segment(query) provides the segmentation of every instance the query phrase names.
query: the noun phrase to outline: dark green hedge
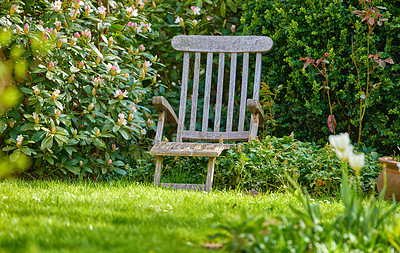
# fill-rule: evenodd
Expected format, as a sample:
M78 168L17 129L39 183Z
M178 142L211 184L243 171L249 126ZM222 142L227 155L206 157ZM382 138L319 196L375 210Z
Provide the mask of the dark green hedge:
M263 79L271 89L283 86L275 101L275 119L277 123L273 135L282 136L294 131L296 138L305 141L314 141L321 144L326 143L330 131L326 123L330 112L326 89L322 88L324 79L312 66L303 71L304 61L300 61L300 57L321 58L326 51L330 54L327 58L330 62L329 82L331 101L336 103L332 111L337 121L336 132L349 132L353 141L357 141L360 97L356 82L356 70L352 60L352 44L362 80L365 80L366 67L363 63L367 58L366 40L367 26L365 22L361 23L359 18L351 12L360 8L358 0L347 1L335 0L286 0L258 1L252 0L244 4L241 22L244 26L244 35L268 35L274 40L274 48L263 61ZM400 47L400 6L396 0L376 0L375 5L385 7L381 12L389 20L382 27L377 26L372 35L370 54L380 53L381 58L392 58L396 64L377 69L373 74L372 83L383 83L370 96L364 120L361 142L366 146L375 148L381 153L391 153L400 143L400 84L399 79Z

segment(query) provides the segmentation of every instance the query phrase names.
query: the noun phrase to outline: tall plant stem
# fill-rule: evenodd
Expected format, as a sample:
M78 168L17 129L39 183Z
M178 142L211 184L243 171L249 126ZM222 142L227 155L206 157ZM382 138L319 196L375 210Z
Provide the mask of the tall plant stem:
M333 124L333 133L335 136L335 130L336 126L335 122L333 118L333 110L330 98L330 93L328 88L327 92L328 100L330 108L331 124ZM328 75L326 75L326 84L329 88L328 83Z

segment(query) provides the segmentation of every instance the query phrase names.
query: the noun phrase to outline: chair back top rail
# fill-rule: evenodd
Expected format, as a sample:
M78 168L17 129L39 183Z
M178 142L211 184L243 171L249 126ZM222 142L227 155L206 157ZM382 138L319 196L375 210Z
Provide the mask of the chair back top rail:
M203 52L226 53L240 53L249 52L251 53L266 52L270 51L273 45L273 42L271 38L264 36L215 36L195 35L197 36L189 35L180 35L174 37L171 42L172 47L177 51L192 52Z

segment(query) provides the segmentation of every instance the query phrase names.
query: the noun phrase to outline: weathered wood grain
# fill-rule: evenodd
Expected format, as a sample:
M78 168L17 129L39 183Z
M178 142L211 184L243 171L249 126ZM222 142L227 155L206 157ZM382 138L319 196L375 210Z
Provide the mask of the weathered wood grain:
M194 131L195 130L196 122L197 110L198 92L199 86L200 66L200 59L201 54L197 51L195 55L194 74L193 85L192 100L191 115L190 124L190 128L189 126L190 131Z
M214 173L215 159L217 158L213 157L209 157L208 166L206 182L205 190L208 192L210 192L212 189L213 177Z
M267 52L271 49L273 45L273 41L269 37L263 36L203 36L199 35L195 36L181 35L180 36L176 36L172 39L171 44L174 49L178 51L193 52L216 52L220 53L249 52Z
M164 130L165 114L167 114L163 111L160 111L159 114L156 133L155 140L155 142L161 142L162 138L163 128Z
M238 127L238 131L243 131L244 129L245 122L246 104L248 89L247 91L248 82L248 78L249 58L249 53L244 53L243 55L242 76L241 94L240 101L239 123Z
M216 142L221 140L226 141L241 141L248 140L249 136L249 131L233 132L203 132L197 131L193 132L189 131L183 131L183 132L182 136L184 140L188 140L195 141L195 140L202 141L214 141Z
M208 128L209 110L210 99L211 87L212 71L213 53L207 53L206 73L205 91L204 94L203 114L202 127L202 131L206 132Z
M156 166L154 180L154 185L159 185L160 181L162 166L163 161L163 157L161 156L157 156L156 159Z
M182 80L181 95L180 100L179 119L177 133L177 142L182 142L182 132L184 128L185 115L186 111L186 101L188 85L189 67L189 62L190 64L189 57L189 53L184 53L183 65Z
M264 112L263 108L258 99L248 99L247 102L247 106L252 114L260 114L260 123L262 124L265 118L264 113Z
M218 75L217 89L217 93L215 111L214 128L214 132L218 132L220 127L221 113L222 102L223 90L224 69L225 58L225 54L220 52L219 56Z
M152 99L152 103L158 110L166 112L166 120L171 123L178 124L178 118L175 113L168 101L162 96L154 96Z
M233 119L234 99L235 90L236 74L237 57L237 53L232 53L231 55L231 59L230 78L229 88L228 107L227 117L226 130L227 132L231 132L232 130Z

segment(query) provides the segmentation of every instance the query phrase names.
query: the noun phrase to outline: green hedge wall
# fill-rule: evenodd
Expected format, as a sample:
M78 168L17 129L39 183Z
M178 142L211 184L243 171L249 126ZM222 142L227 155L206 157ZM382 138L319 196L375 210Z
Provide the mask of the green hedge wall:
M362 9L358 0L347 1L337 0L291 0L253 1L244 2L241 22L244 27L244 35L268 35L274 40L274 48L263 61L263 79L272 90L284 86L276 98L274 105L276 125L272 135L282 136L294 131L297 139L325 144L330 133L327 122L330 111L326 89L322 88L324 79L312 65L304 70L300 57L321 58L325 52L329 53L328 59L330 97L333 104L333 114L337 121L336 132L349 132L353 140L357 140L360 102L361 94L356 82L357 78L356 69L351 57L353 50L362 81L366 79L366 72L365 62L368 56L367 47L367 35L368 27L352 11ZM392 58L395 63L383 69L377 68L372 75L372 83L382 83L370 96L363 122L362 143L367 147L375 148L381 153L391 154L400 143L400 84L399 79L400 47L400 7L395 0L376 0L374 5L383 7L380 11L383 16L389 19L383 26L376 26L371 38L370 54L380 53L381 58Z

